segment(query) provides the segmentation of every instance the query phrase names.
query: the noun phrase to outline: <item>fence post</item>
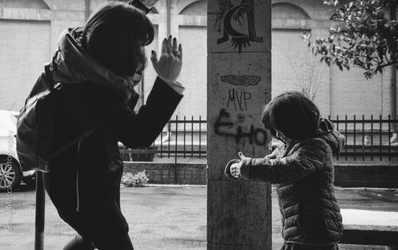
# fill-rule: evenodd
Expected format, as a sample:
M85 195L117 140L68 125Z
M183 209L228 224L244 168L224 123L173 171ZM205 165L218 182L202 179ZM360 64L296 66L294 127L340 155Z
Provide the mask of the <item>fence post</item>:
M44 248L44 237L45 217L45 194L43 178L43 173L39 171L36 171L36 195L35 228L35 250L43 250Z
M271 98L271 0L252 0L243 2L235 1L207 1L208 5L207 15L208 47L207 124L208 133L207 146L207 179L207 250L271 250L272 244L271 239L271 186L265 182L245 181L230 181L224 175L224 168L229 160L238 158L238 151L242 151L247 157L264 157L268 151L266 145L271 139L268 131L264 130L260 120L261 109ZM234 19L238 15L239 20Z
M390 82L391 91L390 89L390 114L392 115L392 119L395 120L397 119L397 75L396 77L397 71L397 66L398 65L394 64L390 66L391 75ZM394 0L394 2L390 7L390 20L393 21L397 20L396 15L397 5ZM393 132L394 132L396 137L398 131L398 127L396 123L393 128Z

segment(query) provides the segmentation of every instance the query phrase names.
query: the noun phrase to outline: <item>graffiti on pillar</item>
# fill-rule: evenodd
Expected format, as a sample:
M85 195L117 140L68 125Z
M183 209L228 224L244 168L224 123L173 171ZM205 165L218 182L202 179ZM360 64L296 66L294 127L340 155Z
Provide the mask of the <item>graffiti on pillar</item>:
M246 91L239 90L235 88L230 88L228 92L228 100L227 107L228 107L232 104L233 104L236 111L247 111L248 107L247 103L252 97L251 93ZM223 75L225 76L221 76L221 81L235 86L243 86L245 87L257 85L261 79L261 77L252 75Z
M216 135L222 136L233 137L237 144L244 138L248 139L249 143L252 145L254 144L259 146L263 146L268 142L269 138L268 139L269 134L265 129L261 128L257 128L253 125L245 126L245 127L241 125L244 121L246 117L243 115L239 115L235 121L232 120L231 116L225 109L221 109L218 115L214 124L214 130ZM238 125L235 129L235 124L239 124Z
M219 32L221 33L222 37L217 40L217 44L220 44L226 42L231 38L231 42L235 50L237 47L240 54L243 45L246 49L246 46L251 46L249 42L263 42L263 38L256 35L255 23L254 10L254 0L242 0L241 3L234 7L231 0L217 0L218 10L208 14L216 15L216 19L213 27L217 27ZM236 23L242 27L246 24L247 31L247 35L241 32L236 30L233 26L233 22ZM243 17L246 13L246 19Z
M228 101L227 106L228 107L231 105L229 104L233 104L236 111L247 111L248 109L247 101L251 99L251 92L241 91L234 88L230 88L232 89L229 89L228 97Z
M248 75L223 75L225 76L221 76L221 81L226 82L226 83L238 86L243 86L247 87L250 86L257 85L261 79L261 77L260 76Z

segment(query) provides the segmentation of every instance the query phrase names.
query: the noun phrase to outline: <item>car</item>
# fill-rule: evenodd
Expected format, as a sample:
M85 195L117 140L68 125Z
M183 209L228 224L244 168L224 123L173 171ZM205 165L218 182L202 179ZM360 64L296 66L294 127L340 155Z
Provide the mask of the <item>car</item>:
M27 171L23 171L17 154L16 147L16 126L17 118L20 112L12 111L0 110L0 191L5 191L9 189L11 184L11 188L15 189L19 187L22 181L27 184L33 183L35 178L35 170Z

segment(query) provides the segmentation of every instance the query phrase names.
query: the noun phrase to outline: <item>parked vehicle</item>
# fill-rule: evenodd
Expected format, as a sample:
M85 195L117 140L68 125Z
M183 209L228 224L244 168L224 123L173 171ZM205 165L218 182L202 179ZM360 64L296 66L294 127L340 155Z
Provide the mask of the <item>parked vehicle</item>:
M28 184L32 183L35 175L35 171L23 171L17 154L16 147L16 123L19 112L11 111L0 110L0 191L4 191L8 189L11 183L12 188L18 188L22 181Z

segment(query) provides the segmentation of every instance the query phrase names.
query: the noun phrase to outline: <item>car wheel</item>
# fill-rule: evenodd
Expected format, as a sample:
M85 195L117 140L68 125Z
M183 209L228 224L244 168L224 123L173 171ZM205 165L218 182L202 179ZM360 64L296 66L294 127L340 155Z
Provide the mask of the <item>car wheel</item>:
M19 187L19 186L21 182L22 174L17 163L13 161L11 164L6 161L8 160L3 158L1 159L0 160L0 191L6 191L9 187L10 183L11 184L13 189Z

